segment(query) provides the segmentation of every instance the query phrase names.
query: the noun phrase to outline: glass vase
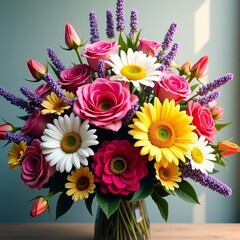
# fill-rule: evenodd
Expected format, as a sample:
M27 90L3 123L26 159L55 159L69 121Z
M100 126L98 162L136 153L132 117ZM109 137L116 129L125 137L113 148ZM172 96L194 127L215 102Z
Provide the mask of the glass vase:
M108 219L102 210L98 207L95 223L94 236L94 240L151 240L150 231L150 227L149 220L144 201L143 200L134 202L122 201L119 207Z

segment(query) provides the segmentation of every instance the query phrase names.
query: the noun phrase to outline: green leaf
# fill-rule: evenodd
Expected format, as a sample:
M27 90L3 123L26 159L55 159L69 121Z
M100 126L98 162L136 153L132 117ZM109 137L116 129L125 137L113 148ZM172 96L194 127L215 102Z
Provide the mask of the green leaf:
M140 32L141 34L142 28L138 33L136 37L135 42L133 48L134 49L136 50L137 48L138 41L140 36Z
M153 190L153 186L151 182L146 180L145 178L145 180L140 182L140 189L138 191L134 192L133 196L130 201L131 202L138 201L144 199L150 195L152 194Z
M56 76L59 78L60 78L60 75L56 68L49 62L48 63Z
M99 192L96 192L96 199L99 206L105 214L108 219L118 208L120 204L121 198L119 195L115 196L114 195L104 194L104 195Z
M218 124L220 123L215 124L215 126L217 130L218 131L219 131L223 128L229 125L230 124L232 123L230 122L226 123Z
M89 194L89 196L86 200L85 198L85 204L87 209L91 215L93 215L92 212L92 203L95 196L95 194Z
M187 202L191 203L195 203L199 204L198 198L196 193L194 189L187 181L183 180L179 184L179 188L177 188L175 189L175 193L176 193L178 197Z
M163 219L167 222L168 216L168 202L163 198L159 195L158 194L158 193L154 191L151 196L153 200L156 204L158 208Z
M65 192L63 192L59 197L57 202L56 211L56 220L67 212L71 207L73 203L73 199L72 201L71 197L67 196Z
M127 52L128 46L126 42L124 40L122 36L122 34L120 31L118 42L121 47L120 47L119 51L123 50L123 51Z
M154 188L155 194L156 192L159 196L164 197L168 196L168 195L172 194L172 191L168 192L164 189L166 188L164 188L159 184L155 185Z
M200 84L195 84L191 86L191 91L193 92L199 85Z

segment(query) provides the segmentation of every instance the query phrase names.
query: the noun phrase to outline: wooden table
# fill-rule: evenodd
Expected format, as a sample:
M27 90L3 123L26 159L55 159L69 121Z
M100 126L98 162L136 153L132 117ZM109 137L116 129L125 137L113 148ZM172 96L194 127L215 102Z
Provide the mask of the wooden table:
M76 239L81 240L92 240L93 238L94 224L58 223L54 224L38 223L32 223L22 224L16 223L18 224L0 224L0 240L19 240L17 239L25 240L59 240L63 239L68 240ZM151 224L151 234L152 240L213 240L211 239L226 240L231 239L240 240L240 224Z

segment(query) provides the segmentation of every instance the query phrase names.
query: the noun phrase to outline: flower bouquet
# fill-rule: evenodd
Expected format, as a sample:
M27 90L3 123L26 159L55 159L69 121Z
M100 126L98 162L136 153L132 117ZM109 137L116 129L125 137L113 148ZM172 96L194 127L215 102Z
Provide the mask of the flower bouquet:
M114 23L114 16L111 10L106 10L106 35L108 40L99 39L97 16L93 10L89 15L91 36L89 42L82 42L72 25L68 23L65 27L65 41L67 48L62 49L76 52L79 62L66 67L51 48L47 49L49 60L45 65L31 59L26 63L37 87L32 90L23 86L19 89L24 97L19 97L0 86L0 95L12 104L24 110L22 126L17 127L6 121L0 125L0 139L12 144L8 154L8 163L12 170L21 167L21 178L28 187L40 190L49 189L47 196L41 195L35 197L30 213L33 218L50 209L52 197L58 196L56 211L56 220L67 212L75 201L85 201L88 210L92 215L92 201L96 199L101 215L97 217L96 239L149 239L149 224L143 200L148 197L152 198L164 220L168 220L168 207L167 196L173 195L192 203L199 203L197 195L189 179L224 196L232 195L232 189L212 175L217 172L217 165L225 166L226 156L239 152L239 146L229 140L217 141L216 136L221 129L229 124L220 122L224 109L216 103L220 87L233 79L233 74L227 73L204 85L201 79L205 76L209 58L205 55L193 64L189 61L179 65L174 61L179 45L172 40L177 27L176 21L172 23L161 43L141 37L141 29L139 31L137 10L133 9L130 16L130 33L125 34L124 0L116 0L116 27Z

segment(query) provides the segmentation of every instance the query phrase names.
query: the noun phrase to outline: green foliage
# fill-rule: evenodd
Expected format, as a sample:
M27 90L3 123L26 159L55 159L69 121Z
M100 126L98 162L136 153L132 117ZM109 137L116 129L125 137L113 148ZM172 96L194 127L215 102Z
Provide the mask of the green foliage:
M132 202L144 199L150 195L152 194L153 190L153 186L150 181L141 181L140 185L140 189L138 191L134 192L133 196L130 201Z
M121 198L119 195L115 195L101 194L100 192L96 192L96 199L99 206L105 214L108 219L117 209L118 209L120 204Z
M194 189L186 180L182 180L179 184L179 188L176 188L175 191L176 195L183 200L189 203L195 203L199 204L199 201L196 193Z
M221 123L219 123L215 124L216 129L218 130L216 131L219 131L223 128L229 125L230 124L232 123L230 122L226 123L219 124Z
M63 192L59 197L57 202L56 211L56 220L67 212L71 207L73 203L73 199L72 201L71 197L67 196L65 192Z
M168 203L164 198L159 195L159 192L155 191L154 191L151 196L153 200L157 206L163 219L167 222L168 216Z
M95 196L95 193L91 194L88 195L90 196L86 199L85 200L85 204L87 209L91 215L93 215L92 212L92 203Z

